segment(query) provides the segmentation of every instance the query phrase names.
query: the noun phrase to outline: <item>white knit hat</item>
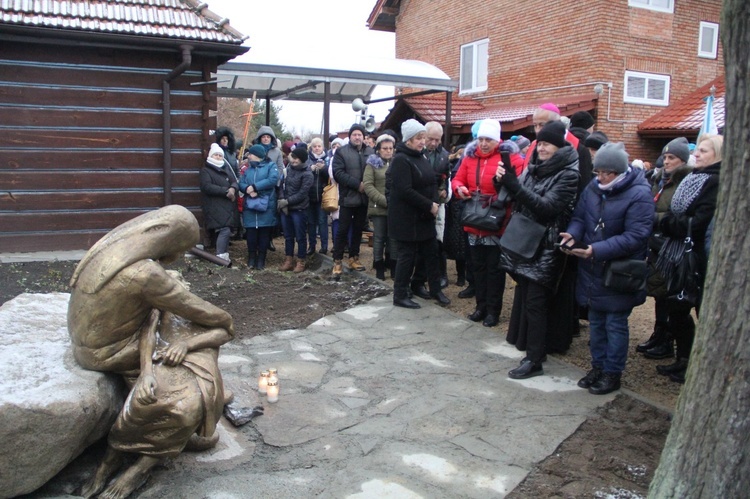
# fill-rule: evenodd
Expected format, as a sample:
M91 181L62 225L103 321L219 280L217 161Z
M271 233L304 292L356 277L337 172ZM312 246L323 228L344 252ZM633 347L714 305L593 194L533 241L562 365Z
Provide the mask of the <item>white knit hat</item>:
M401 131L403 142L407 142L416 135L421 132L426 132L426 128L418 121L414 119L410 119L401 124Z
M217 143L212 143L208 154L208 158L210 158L213 154L217 153L221 153L222 157L224 157L224 152L220 145Z
M477 139L482 137L492 139L490 140L500 141L500 136L501 128L500 123L496 120L486 119L481 121L477 134Z

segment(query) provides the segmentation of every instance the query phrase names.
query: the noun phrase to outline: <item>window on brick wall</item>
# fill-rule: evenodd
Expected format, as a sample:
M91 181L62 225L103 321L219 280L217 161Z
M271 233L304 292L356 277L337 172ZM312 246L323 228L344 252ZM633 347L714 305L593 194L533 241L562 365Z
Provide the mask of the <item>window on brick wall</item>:
M673 13L674 11L674 0L628 0L628 6L642 8L664 12Z
M704 58L717 59L719 24L708 22L700 22L699 39L698 56Z
M488 39L484 39L461 46L460 67L460 93L470 93L483 91L487 89L488 63Z
M670 77L666 75L653 74L631 71L626 71L624 85L625 89L624 94L624 102L629 103L668 106L669 102Z

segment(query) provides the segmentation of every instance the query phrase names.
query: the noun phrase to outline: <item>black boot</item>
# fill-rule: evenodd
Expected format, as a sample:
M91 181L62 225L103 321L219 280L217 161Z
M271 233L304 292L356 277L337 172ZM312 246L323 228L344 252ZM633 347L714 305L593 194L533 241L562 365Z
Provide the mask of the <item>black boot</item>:
M589 393L597 395L604 395L620 389L621 374L613 373L603 373L601 377L588 388Z
M456 264L457 278L456 284L459 288L465 286L466 278L465 261L461 260L456 260Z
M636 352L643 353L655 347L664 342L668 333L665 325L657 322L651 335L649 339L641 343L636 346Z
M420 297L420 298L428 300L432 298L430 294L426 288L423 284L411 284L410 288L414 296Z
M577 384L580 388L588 389L589 388L600 379L603 374L602 368L593 367L586 375L586 376L579 380Z
M267 252L265 251L259 251L258 253L256 265L256 269L259 270L263 270L265 267L266 258Z
M662 365L656 366L656 369L659 374L667 376L671 375L671 374L686 370L688 363L688 359L684 358L678 358L674 363L666 365Z
M682 384L684 384L685 383L686 369L669 374L669 380Z
M665 336L660 343L644 352L643 354L645 358L657 360L669 358L674 356L674 342L671 333L667 332Z
M373 268L375 269L376 273L376 278L380 280L385 280L385 263L383 260L373 261Z
M463 299L466 298L472 298L476 296L476 292L474 286L470 283L469 286L460 292L458 293L458 297Z
M408 298L398 298L394 297L393 304L399 307L411 309L418 309L422 306Z
M388 262L389 266L390 278L394 280L395 280L396 266L397 260L389 259Z
M450 304L451 303L450 299L448 299L442 291L438 291L436 294L432 295L432 298L436 300L438 304L442 306L446 306Z

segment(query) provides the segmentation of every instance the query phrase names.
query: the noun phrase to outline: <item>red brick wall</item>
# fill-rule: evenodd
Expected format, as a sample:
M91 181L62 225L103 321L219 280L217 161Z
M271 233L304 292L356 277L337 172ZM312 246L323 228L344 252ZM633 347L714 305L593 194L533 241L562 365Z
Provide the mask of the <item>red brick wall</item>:
M721 46L716 61L697 57L700 20L719 23L721 0L675 0L674 14L629 7L626 0L593 0L588 2L529 0L523 2L464 0L407 0L402 2L396 26L396 57L416 59L436 65L454 79L459 80L460 45L485 38L489 38L489 74L487 91L466 96L480 99L485 104L557 99L575 95L593 94L593 82L612 82L611 95L606 85L597 109L597 129L604 131L612 140L623 141L632 157L653 161L667 140L641 139L636 132L638 124L664 107L623 103L624 70L670 75L670 103L676 100L723 73L723 57ZM531 90L565 86L573 88L531 92ZM514 95L494 96L512 92L524 92Z

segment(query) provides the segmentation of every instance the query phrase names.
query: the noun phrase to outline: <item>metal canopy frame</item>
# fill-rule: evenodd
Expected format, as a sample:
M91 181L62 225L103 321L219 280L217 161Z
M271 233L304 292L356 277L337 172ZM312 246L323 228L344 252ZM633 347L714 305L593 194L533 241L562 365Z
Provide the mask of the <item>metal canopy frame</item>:
M402 89L423 89L423 93L446 92L446 122L450 122L451 95L458 87L458 83L434 66L420 61L398 59L354 61L343 63L333 63L327 67L309 67L309 63L303 61L298 64L278 64L258 59L249 53L219 66L216 77L218 97L250 98L255 94L257 98L266 99L266 109L270 109L270 101L283 99L324 103L324 143L328 146L330 111L330 103L350 103L356 98L360 98L366 103L397 99L403 95L396 95L391 98L371 100L372 93L378 85L391 86ZM270 124L270 115L266 112L266 124Z

